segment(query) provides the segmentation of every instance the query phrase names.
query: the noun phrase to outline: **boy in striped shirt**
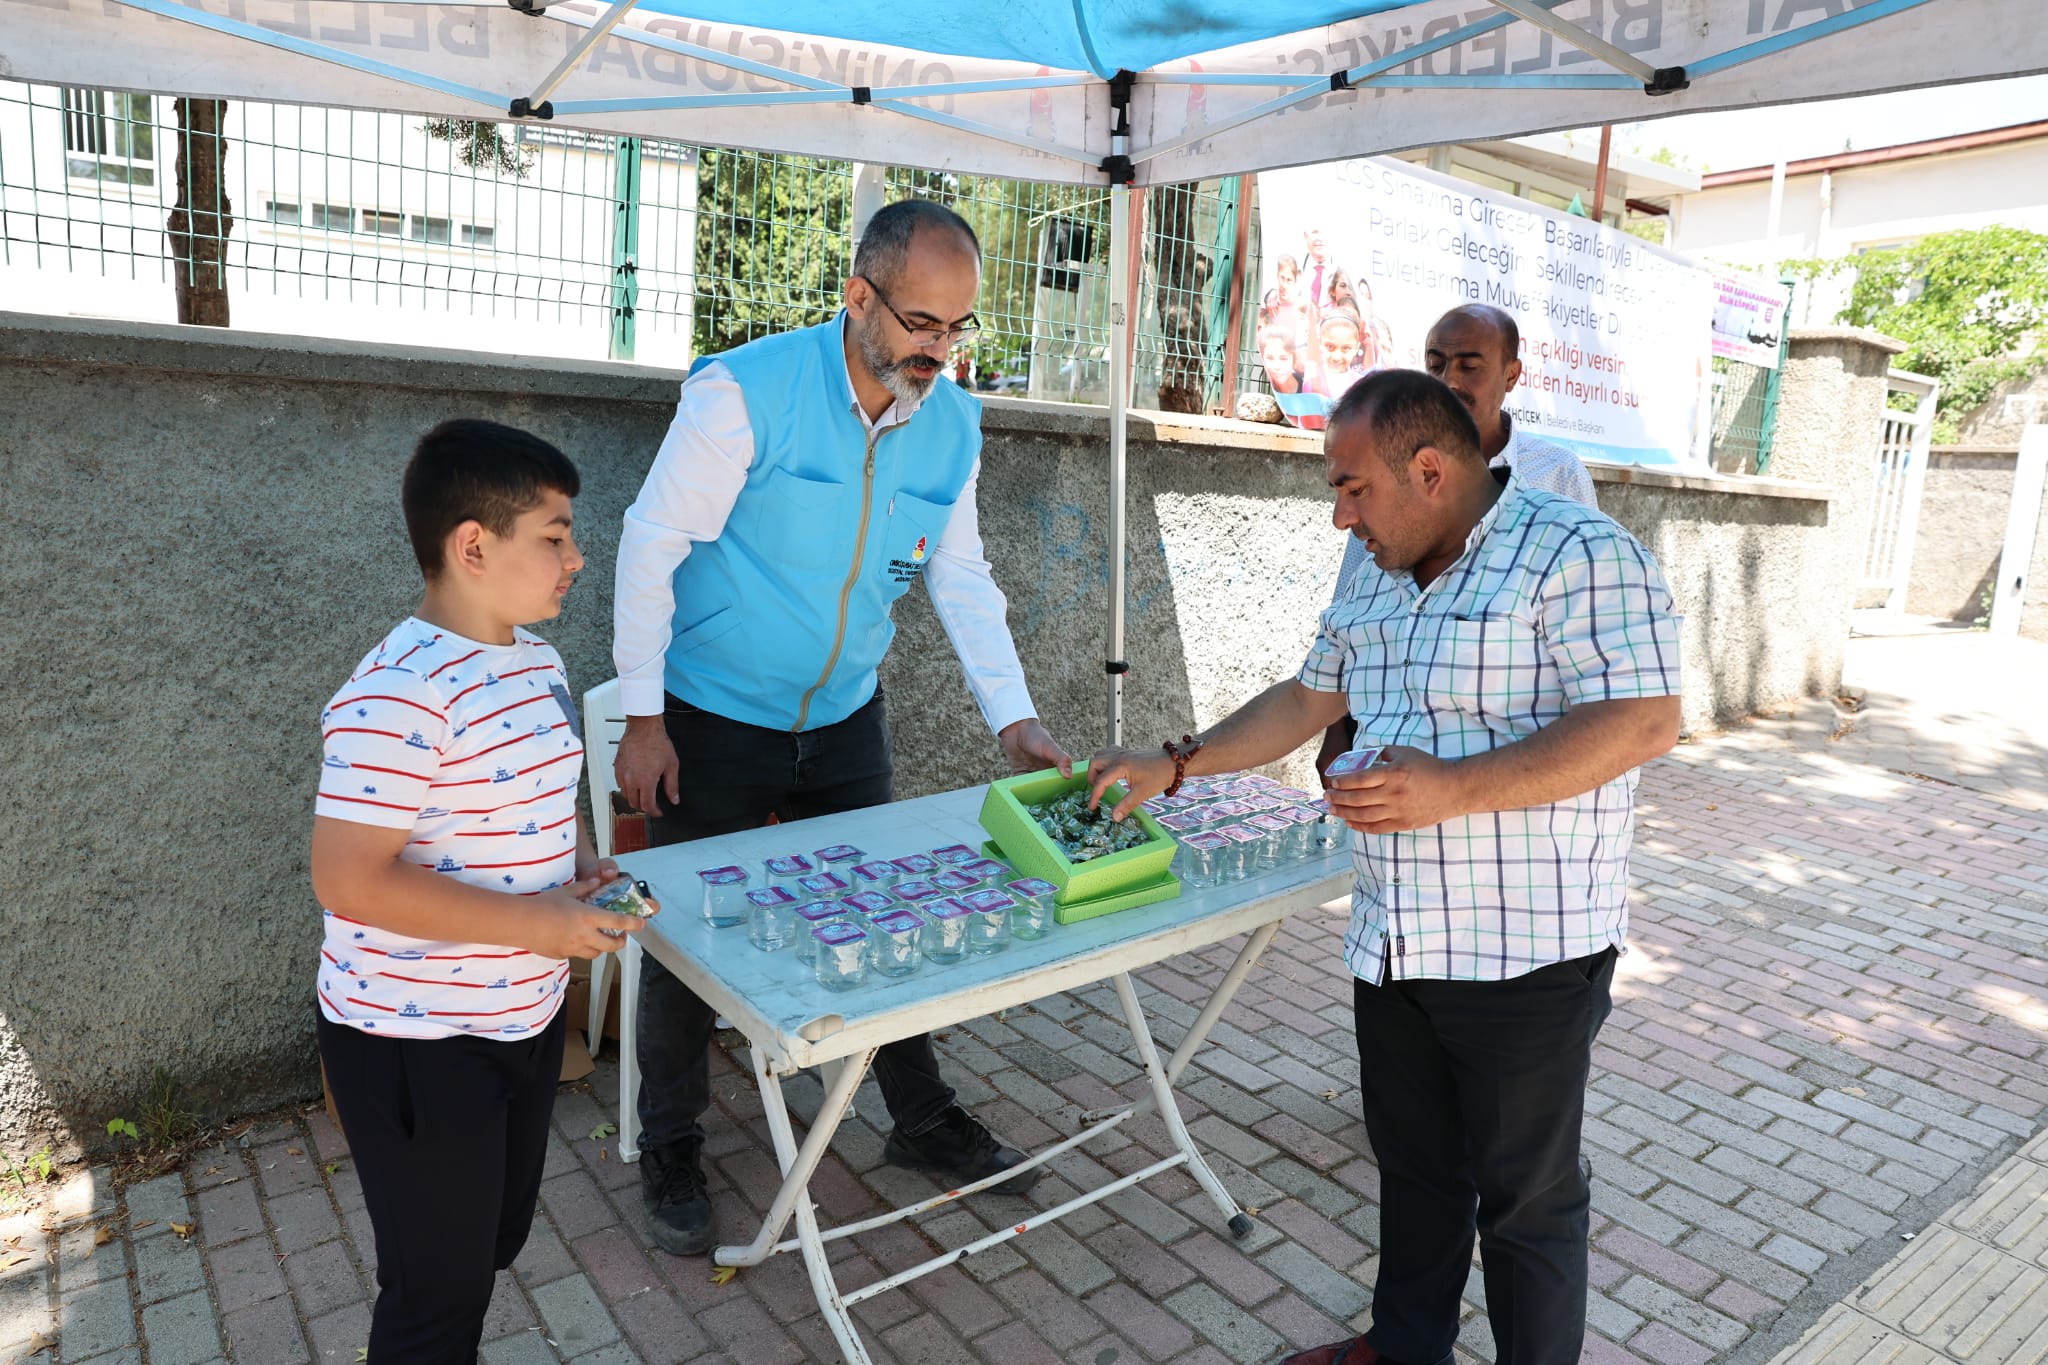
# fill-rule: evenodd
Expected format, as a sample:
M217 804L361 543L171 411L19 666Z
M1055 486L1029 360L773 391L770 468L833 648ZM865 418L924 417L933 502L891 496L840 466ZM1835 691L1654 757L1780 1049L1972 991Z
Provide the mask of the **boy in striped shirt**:
M509 1266L527 1238L541 1178L547 1128L563 1050L566 958L615 951L641 920L592 907L581 899L620 873L596 854L575 808L583 748L559 655L523 625L554 617L583 561L570 532L578 472L557 448L526 433L478 419L446 422L423 437L404 473L401 502L425 585L421 607L368 654L322 713L324 756L312 838L312 878L326 927L317 974L318 1046L374 1225L379 1289L368 1348L372 1365L473 1365L497 1270Z

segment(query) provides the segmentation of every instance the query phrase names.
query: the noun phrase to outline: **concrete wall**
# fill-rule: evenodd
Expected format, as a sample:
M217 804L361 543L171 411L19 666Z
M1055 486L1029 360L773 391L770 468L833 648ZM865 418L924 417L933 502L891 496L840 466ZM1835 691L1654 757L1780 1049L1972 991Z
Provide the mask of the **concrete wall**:
M1905 611L1971 623L1989 612L1987 593L1999 562L2013 493L2017 453L2016 447L1960 446L1935 448L1931 454ZM2048 639L2048 493L2044 495L2029 577L2031 592L2021 616L2021 633L2029 638Z
M0 566L14 630L0 678L11 701L0 734L13 818L0 835L7 933L0 935L0 1151L90 1135L133 1105L157 1065L212 1107L243 1110L307 1094L314 1085L309 979L319 929L307 885L306 840L318 758L318 708L368 646L417 602L395 494L410 442L437 420L471 413L530 427L568 450L584 474L577 529L591 565L551 629L579 688L606 678L615 531L668 422L675 374L592 362L520 363L476 355L0 314L0 471L28 537ZM1226 421L1150 415L1132 424L1127 734L1147 742L1209 723L1300 663L1340 557L1314 436ZM1845 618L1807 610L1841 562L1842 506L1812 483L1699 479L1597 470L1601 501L1661 555L1687 614L1688 724L1697 727L1836 684ZM1083 754L1103 737L1107 499L1100 411L1003 401L988 403L982 521L1039 705L1056 735ZM903 795L985 781L1001 764L922 594L910 596L887 671ZM1858 365L1805 357L1796 348L1780 441L1791 447L1841 438L1841 406L1862 391ZM1811 403L1796 392L1809 380L1827 389Z

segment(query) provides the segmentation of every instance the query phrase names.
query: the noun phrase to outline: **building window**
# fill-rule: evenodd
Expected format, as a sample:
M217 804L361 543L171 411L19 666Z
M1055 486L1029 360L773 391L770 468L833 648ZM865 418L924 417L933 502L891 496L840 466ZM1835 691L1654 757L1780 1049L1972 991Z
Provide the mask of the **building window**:
M153 100L149 95L71 87L61 90L68 175L75 178L148 187L155 185Z
M476 247L490 247L494 245L495 227L473 224L464 224L462 228L462 240L465 245Z
M302 220L300 204L266 200L264 208L265 218L272 223L288 225L299 225Z
M314 203L308 207L305 223L315 229L346 232L350 230L354 217L351 206L320 203Z
M374 210L362 210L362 225L364 230L373 234L397 236L402 235L404 223L403 215L399 213Z
M431 243L445 244L451 241L451 222L447 218L418 215L410 215L410 236L413 240Z

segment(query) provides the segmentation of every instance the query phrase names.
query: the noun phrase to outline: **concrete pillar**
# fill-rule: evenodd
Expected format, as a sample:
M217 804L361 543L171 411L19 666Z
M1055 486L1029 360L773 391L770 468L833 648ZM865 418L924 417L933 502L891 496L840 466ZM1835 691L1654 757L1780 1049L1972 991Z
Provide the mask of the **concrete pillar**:
M1862 575L1872 516L1875 470L1891 358L1905 348L1902 343L1872 331L1841 327L1793 329L1786 358L1769 472L1774 477L1816 482L1834 490L1828 525L1828 548L1817 573L1800 587L1807 611L1818 621L1832 623L1815 635L1824 644L1814 663L1819 674L1810 679L1814 693L1831 696L1840 684L1842 660Z

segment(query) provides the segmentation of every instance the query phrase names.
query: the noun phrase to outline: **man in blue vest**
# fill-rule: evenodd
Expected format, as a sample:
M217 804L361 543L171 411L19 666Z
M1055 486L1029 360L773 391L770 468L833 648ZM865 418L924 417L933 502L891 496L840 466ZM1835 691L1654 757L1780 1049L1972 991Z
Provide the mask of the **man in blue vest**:
M886 803L893 798L890 736L876 671L895 633L890 608L920 576L962 664L971 693L1018 771L1072 764L1037 718L979 535L975 498L981 443L979 402L941 376L949 351L975 337L981 251L970 225L934 202L908 199L879 210L860 237L840 317L698 361L683 386L676 416L623 528L616 565L615 657L627 727L615 764L620 791L649 817L656 845ZM637 1019L643 1190L655 1242L674 1255L702 1254L711 1245L712 1217L701 1161L714 1011L656 962L645 960ZM880 1048L873 1070L895 1124L884 1150L888 1162L971 1182L1023 1160L957 1104L925 1035ZM994 1188L1022 1194L1037 1170Z

